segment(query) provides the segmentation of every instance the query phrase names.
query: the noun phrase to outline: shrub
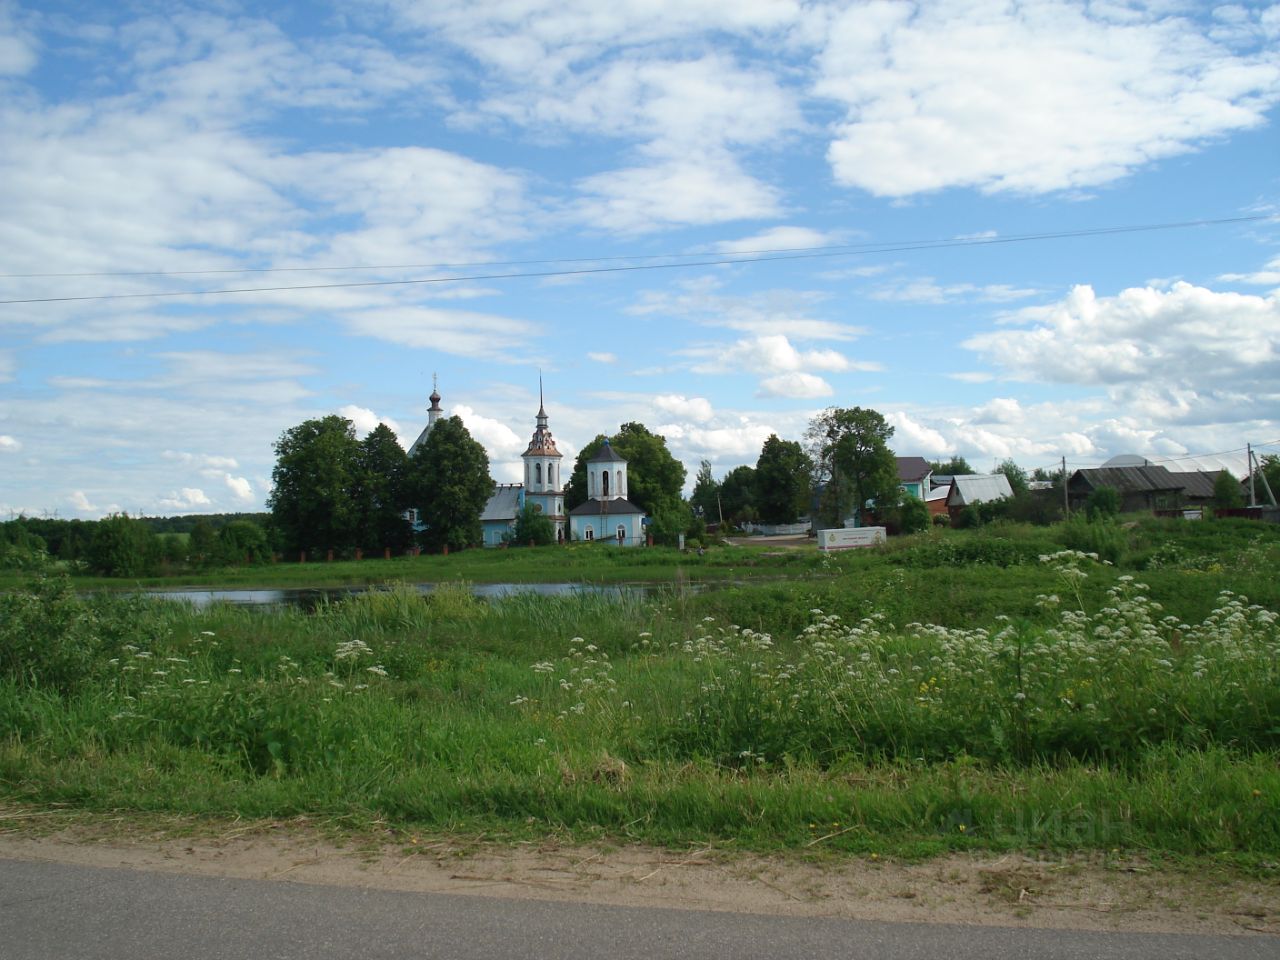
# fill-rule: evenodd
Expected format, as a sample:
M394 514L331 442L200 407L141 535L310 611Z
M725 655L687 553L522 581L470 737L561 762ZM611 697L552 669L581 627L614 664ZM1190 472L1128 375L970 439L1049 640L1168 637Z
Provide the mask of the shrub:
M898 524L902 533L907 534L921 532L928 528L930 519L927 505L917 497L906 495L897 509L898 517Z
M1120 512L1121 506L1121 499L1118 491L1110 487L1103 486L1095 489L1090 493L1086 501L1085 508L1086 515L1090 520L1104 519L1117 516Z

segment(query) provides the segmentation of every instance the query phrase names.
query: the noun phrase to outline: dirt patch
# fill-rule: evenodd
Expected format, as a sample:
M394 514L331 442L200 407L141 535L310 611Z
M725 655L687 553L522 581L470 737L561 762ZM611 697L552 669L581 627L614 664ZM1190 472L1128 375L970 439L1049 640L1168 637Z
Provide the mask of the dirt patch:
M42 813L0 810L0 858L49 861L187 874L398 890L655 907L857 919L1123 931L1280 935L1280 881L1217 877L1151 866L1142 861L1078 856L1052 861L1017 855L952 855L920 863L893 862L874 857L803 860L792 857L747 855L710 846L675 851L637 846L579 846L552 842L495 844L480 837L434 837L390 830L341 844L306 822L199 825L144 825L123 817L40 827Z

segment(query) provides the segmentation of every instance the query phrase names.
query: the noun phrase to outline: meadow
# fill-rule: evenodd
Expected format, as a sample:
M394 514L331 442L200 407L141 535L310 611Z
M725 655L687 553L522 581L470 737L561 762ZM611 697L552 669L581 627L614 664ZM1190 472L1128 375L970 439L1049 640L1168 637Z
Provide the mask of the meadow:
M102 811L181 813L213 818L315 817L356 830L374 823L512 839L545 837L919 856L951 849L1122 850L1265 865L1280 855L1280 650L1280 531L1271 525L1227 520L940 531L896 540L885 550L834 555L721 547L701 557L672 552L552 548L431 559L516 583L542 559L542 579L571 579L580 561L596 583L645 577L669 584L658 595L474 598L464 580L447 581L428 597L401 583L312 611L208 607L108 593L86 595L66 576L39 577L0 595L0 801Z

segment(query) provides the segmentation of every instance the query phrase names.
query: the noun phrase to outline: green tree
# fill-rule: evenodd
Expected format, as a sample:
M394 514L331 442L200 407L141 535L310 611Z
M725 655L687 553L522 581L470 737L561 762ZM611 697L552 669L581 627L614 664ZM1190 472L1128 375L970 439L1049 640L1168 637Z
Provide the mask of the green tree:
M274 526L287 551L306 551L317 554L330 548L345 554L357 545L360 513L353 496L360 451L351 422L343 417L332 415L319 419L312 419L286 431L275 445L277 461L273 471L273 490L267 502Z
M755 470L755 500L761 522L769 523L792 523L808 511L812 463L799 442L785 441L772 434L764 442Z
M971 475L976 472L963 456L954 456L947 461L930 461L929 465L933 473L944 476Z
M259 525L247 520L236 520L228 523L219 530L217 537L217 551L223 562L232 565L247 564L254 565L264 563L271 560L266 534Z
M895 456L887 444L895 431L878 411L867 408L829 408L812 420L806 433L814 468L814 479L822 491L819 508L821 520L831 526L840 526L846 516L859 517L867 502L874 501L879 509L893 509L900 497Z
M1213 502L1215 507L1226 509L1237 508L1244 505L1244 497L1238 480L1228 471L1224 469L1215 478L1213 490Z
M758 515L756 504L756 469L748 465L741 465L729 471L720 484L721 506L725 520L737 526L747 521L755 520Z
M510 541L516 545L523 546L531 543L536 546L544 546L553 543L556 537L553 522L532 503L526 503L519 512Z
M387 546L398 553L409 546L412 538L412 528L403 515L409 505L406 489L409 466L409 458L391 429L381 422L360 442L355 497L359 511L359 543L366 550L379 550Z
M480 516L495 486L489 474L489 460L484 447L472 438L463 421L456 416L439 419L409 462L406 492L410 503L417 505L425 528L420 535L423 546L432 549L459 549L478 544L482 539Z
M682 492L686 475L685 467L667 450L665 438L651 432L640 423L630 422L622 425L618 433L608 439L613 450L627 461L627 499L653 518L665 511L672 511L682 504ZM565 488L565 507L570 510L587 500L586 483L586 463L603 447L606 437L602 434L583 447L576 459L570 479Z
M89 546L87 559L91 570L107 576L120 577L144 576L153 572L159 559L158 548L154 535L147 526L123 513L107 516L96 524Z
M201 567L212 563L216 560L218 551L217 532L209 521L202 516L192 528L189 534L187 549L188 562L194 566Z
M718 501L720 484L712 477L712 470L710 462L702 459L690 500L690 504L696 514L700 515L705 521L714 523L719 521L719 505Z
M1268 485L1274 497L1280 498L1280 454L1268 454L1261 457L1258 468L1254 473L1255 495L1258 503L1265 504L1269 502L1266 491Z
M1024 494L1029 490L1027 472L1020 467L1010 458L1005 458L996 468L996 473L1004 475L1008 480L1013 493L1016 496Z

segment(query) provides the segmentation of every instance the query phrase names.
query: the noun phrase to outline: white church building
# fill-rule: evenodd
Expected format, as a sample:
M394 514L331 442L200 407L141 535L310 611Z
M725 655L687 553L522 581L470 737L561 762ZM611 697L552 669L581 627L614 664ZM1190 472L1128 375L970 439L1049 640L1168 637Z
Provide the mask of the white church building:
M608 541L623 546L643 545L646 541L645 512L627 499L627 461L614 451L607 438L600 451L586 463L588 499L570 512L570 527L573 541Z
M601 541L630 546L646 543L645 512L626 499L627 481L627 462L612 449L608 442L587 464L588 500L565 515L561 458L551 431L540 386L539 406L534 433L523 455L523 483L497 485L481 515L484 547L497 547L509 541L521 510L527 503L548 517L555 532L556 541ZM408 452L411 456L423 442L443 412L438 391L433 386L427 424ZM417 523L415 509L409 519Z

